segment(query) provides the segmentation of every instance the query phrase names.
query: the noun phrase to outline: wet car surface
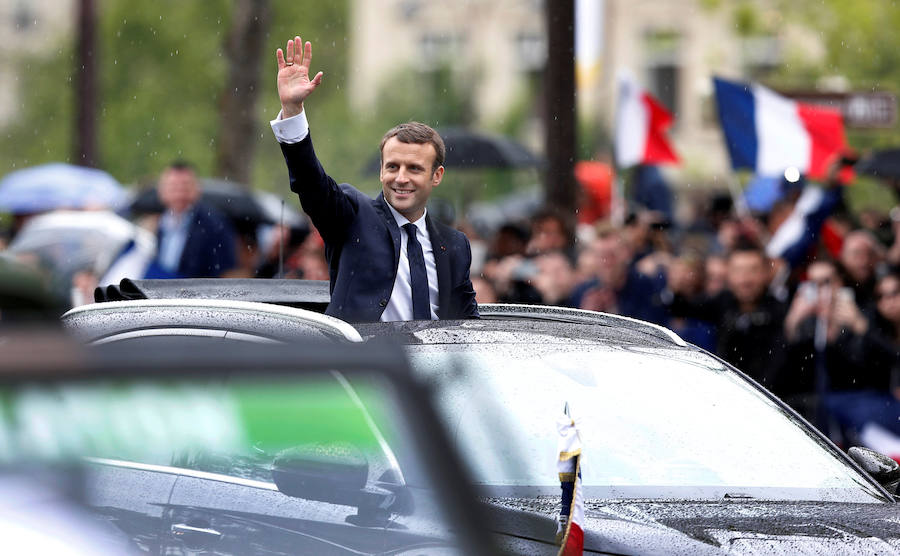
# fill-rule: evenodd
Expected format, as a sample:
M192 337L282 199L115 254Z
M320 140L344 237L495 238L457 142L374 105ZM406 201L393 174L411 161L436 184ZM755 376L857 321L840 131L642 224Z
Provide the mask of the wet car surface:
M414 365L436 392L437 406L464 458L471 462L476 483L491 511L492 526L512 552L540 553L553 547L556 514L559 510L558 483L553 484L553 427L548 414L545 428L537 415L572 402L582 414L586 553L718 554L723 553L814 554L847 553L875 554L900 552L900 512L892 497L861 472L854 463L783 404L718 358L647 328L560 322L560 313L525 321L490 314L480 321L425 323L356 324L364 338L389 336L405 344ZM615 384L620 403L599 391ZM635 380L608 379L603 376L636 374ZM630 470L622 468L622 455L632 455ZM586 403L580 389L595 395ZM596 409L604 404L615 405L608 411ZM533 463L545 452L544 462Z
M835 446L764 389L723 361L685 342L664 328L610 315L544 307L486 305L480 320L389 323L350 323L366 343L388 339L403 345L416 373L424 381L451 440L470 469L496 540L511 554L552 554L557 550L554 540L559 501L553 417L570 403L584 439L584 481L586 506L585 549L586 553L634 554L777 553L895 553L900 545L900 512L892 496Z

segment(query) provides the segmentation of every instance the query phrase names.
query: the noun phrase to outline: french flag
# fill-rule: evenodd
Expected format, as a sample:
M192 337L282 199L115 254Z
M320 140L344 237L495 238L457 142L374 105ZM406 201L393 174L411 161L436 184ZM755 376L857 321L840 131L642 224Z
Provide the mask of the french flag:
M583 524L585 520L581 473L581 442L575 421L568 415L568 403L564 415L557 419L558 443L558 456L557 467L561 486L562 496L556 538L560 548L558 556L582 556L584 541Z
M749 169L762 176L779 176L788 168L793 167L812 178L826 177L828 167L846 146L843 122L839 111L823 107L796 102L780 95L761 85L740 83L714 78L714 82L719 116L734 169Z
M672 114L659 102L638 85L630 74L624 73L619 76L619 89L615 138L616 160L619 168L626 168L639 164L679 163L679 158L670 145L665 133L674 120Z
M791 212L777 229L767 244L765 253L772 258L783 258L793 269L807 261L811 247L818 241L825 221L841 203L843 198L843 189L834 187L826 189L811 185L805 185Z

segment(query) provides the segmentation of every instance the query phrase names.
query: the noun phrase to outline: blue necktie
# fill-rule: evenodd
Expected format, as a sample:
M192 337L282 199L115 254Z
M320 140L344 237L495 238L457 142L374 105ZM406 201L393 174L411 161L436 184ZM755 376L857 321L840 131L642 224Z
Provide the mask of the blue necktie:
M407 245L407 252L409 263L413 313L413 320L431 320L428 283L423 252L420 244L416 236L417 228L413 223L408 223L403 226L407 233L408 240Z

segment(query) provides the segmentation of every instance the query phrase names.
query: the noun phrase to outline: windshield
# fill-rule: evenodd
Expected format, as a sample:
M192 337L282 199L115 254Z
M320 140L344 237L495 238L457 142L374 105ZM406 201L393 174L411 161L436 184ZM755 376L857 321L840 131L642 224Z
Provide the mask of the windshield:
M587 497L720 499L730 497L799 500L878 502L883 500L867 480L835 456L822 442L737 374L705 354L689 351L574 345L471 344L466 346L418 345L409 347L415 367L437 386L437 405L480 484L501 497L558 493L555 420L567 403L579 428L584 448L582 463L583 480Z

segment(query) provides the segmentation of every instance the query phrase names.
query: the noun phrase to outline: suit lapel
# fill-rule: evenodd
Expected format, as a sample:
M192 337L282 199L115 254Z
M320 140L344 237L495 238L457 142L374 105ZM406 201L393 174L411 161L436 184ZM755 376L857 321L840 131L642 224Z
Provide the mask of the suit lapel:
M393 243L394 260L393 265L396 274L396 269L399 262L401 240L400 237L400 230L392 214L389 209L382 193L375 199L374 206L381 215L384 221Z
M442 319L447 318L446 308L450 307L450 295L452 287L450 271L450 263L445 242L437 227L432 220L430 215L426 215L426 225L432 246L432 251L434 256L438 279L438 290L439 294L438 301L438 317Z

